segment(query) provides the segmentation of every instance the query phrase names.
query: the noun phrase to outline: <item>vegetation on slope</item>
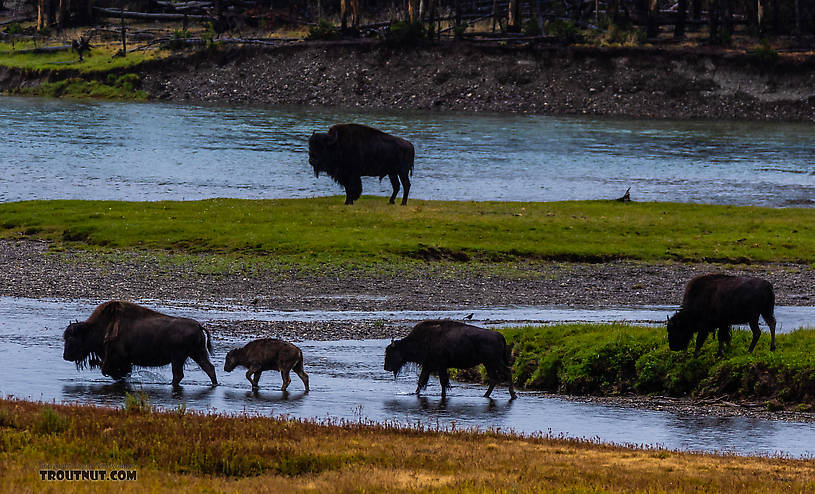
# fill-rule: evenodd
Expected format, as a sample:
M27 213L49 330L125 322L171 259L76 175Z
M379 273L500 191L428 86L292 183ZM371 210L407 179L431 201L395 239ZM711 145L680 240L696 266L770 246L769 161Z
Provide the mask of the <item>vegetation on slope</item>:
M518 385L528 388L579 395L633 393L678 396L723 397L766 403L768 407L792 407L801 411L811 410L815 404L815 329L799 329L788 334L776 335L777 347L773 353L769 349L769 334L763 334L753 354L747 352L752 333L746 330L734 330L731 344L723 357L717 357L718 342L710 338L698 358L693 358L693 342L688 351L672 352L668 347L665 327L632 326L620 324L567 324L549 326L502 329L515 357L512 376Z

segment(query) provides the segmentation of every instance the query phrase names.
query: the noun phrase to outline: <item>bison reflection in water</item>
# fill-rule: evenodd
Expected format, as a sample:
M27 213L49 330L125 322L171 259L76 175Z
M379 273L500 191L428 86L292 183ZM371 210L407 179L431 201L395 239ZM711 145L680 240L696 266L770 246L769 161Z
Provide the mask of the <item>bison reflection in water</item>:
M126 378L134 365L149 367L171 364L173 376L172 384L177 387L184 376L183 367L188 357L192 358L210 378L213 385L217 384L214 367L208 357L212 350L210 334L201 324L192 319L169 316L135 304L121 301L109 301L98 306L87 320L70 324L64 332L64 360L76 362L78 369L86 366L101 367L102 374L117 379Z
M395 377L405 364L410 363L418 364L421 368L416 394L426 387L431 372L437 372L442 389L442 397L446 396L446 390L449 386L448 368L466 369L481 364L485 366L489 380L489 387L484 396L489 397L496 384L504 380L509 380L509 392L513 400L516 396L513 387L509 365L509 354L504 337L499 333L459 322L447 320L431 320L418 323L407 337L394 341L386 348L384 370L393 372Z
M394 190L388 202L393 205L400 188L400 179L404 190L401 205L407 204L410 185L409 175L412 175L414 164L414 146L408 141L364 125L347 123L334 125L325 133L314 133L309 140L309 162L312 166L316 178L323 171L346 190L346 205L350 205L361 196L362 190L361 176L370 176L379 177L380 181L388 175Z
M680 310L668 319L667 328L670 349L675 351L687 349L693 334L698 332L694 355L698 357L703 344L709 333L718 329L718 338L719 344L718 355L722 356L724 344L730 342L730 325L749 323L752 333L752 340L748 351L752 352L761 334L758 321L760 315L769 326L771 334L770 350L775 350L775 336L776 322L774 316L774 294L772 286L768 281L758 278L734 276L722 274L709 274L693 278L687 285Z
M229 373L239 365L247 369L246 376L255 391L257 389L261 373L266 370L280 370L283 379L282 392L286 390L291 381L289 376L292 369L303 381L305 388L305 392L309 392L309 379L303 368L303 355L301 350L293 344L277 339L259 339L250 342L243 347L230 350L226 357L224 370Z

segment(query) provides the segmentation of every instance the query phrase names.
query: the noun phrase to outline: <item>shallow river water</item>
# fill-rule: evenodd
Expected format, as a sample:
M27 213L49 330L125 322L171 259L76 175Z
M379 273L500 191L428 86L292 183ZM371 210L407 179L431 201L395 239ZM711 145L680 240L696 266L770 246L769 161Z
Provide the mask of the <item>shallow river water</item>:
M369 124L412 140L417 150L411 197L425 199L543 201L615 198L631 187L632 200L778 206L815 206L815 128L812 124L649 120L431 112L358 112L319 108L270 109L0 97L0 127L6 131L0 142L0 202L40 199L185 200L218 197L251 198L309 197L342 194L342 190L325 175L316 180L308 163L307 140L313 131L324 131L335 122L351 121ZM389 182L366 177L363 192L380 196L391 193Z
M382 369L384 349L389 340L305 341L297 343L304 351L306 372L310 375L312 393L304 394L302 383L293 374L289 394L280 393L280 373L264 372L259 393L253 395L242 371L222 372L225 352L245 342L215 337L213 359L221 385L211 388L207 376L193 363L188 363L181 392L172 392L170 367L137 370L125 382L115 382L101 375L98 370L77 371L73 363L62 361L62 331L70 320L86 318L96 303L85 301L39 300L0 297L0 395L45 401L89 403L117 407L122 406L126 392L145 390L154 405L171 410L183 404L191 409L222 413L281 414L304 418L361 420L447 428L490 428L523 433L586 438L616 443L659 446L673 449L735 452L743 454L778 454L796 457L815 456L815 425L734 417L692 416L575 402L531 392L521 392L518 399L510 402L506 388L496 388L491 399L483 398L484 386L455 383L446 400L441 399L438 381L433 377L423 397L413 395L417 375L408 372L397 380ZM210 310L148 304L153 308L206 321L229 319L257 319L264 311L217 308ZM560 308L561 320L583 320L589 310L571 314ZM611 320L620 314L612 310L604 316L598 309L592 320ZM796 317L812 319L814 308L808 308L809 314L798 313ZM309 320L292 311L290 320ZM504 308L503 316L511 321L511 308ZM535 308L524 308L524 318ZM645 313L661 309L646 308ZM636 308L618 309L636 312Z

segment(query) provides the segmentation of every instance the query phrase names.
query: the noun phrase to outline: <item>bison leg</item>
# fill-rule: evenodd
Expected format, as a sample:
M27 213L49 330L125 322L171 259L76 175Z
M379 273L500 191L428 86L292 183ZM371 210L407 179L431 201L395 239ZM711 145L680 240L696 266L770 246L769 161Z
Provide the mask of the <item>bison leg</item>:
M449 376L448 369L444 368L439 371L439 379L442 390L442 398L446 397L446 391L449 386Z
M260 378L261 370L255 367L250 367L245 374L246 379L249 381L253 389L258 388L259 378Z
M201 368L208 376L211 380L212 385L216 385L218 384L216 376L215 369L212 363L210 361L205 351L202 356L201 354L190 356Z
M748 352L752 352L758 341L761 333L760 329L757 316L755 320L750 321L749 325L751 329L752 333L752 340L748 350Z
M418 381L418 385L415 394L419 395L421 390L427 387L430 375L430 371L428 369L422 368Z
M771 343L770 350L773 351L775 350L775 342L776 320L773 313L769 312L761 315L770 328L771 336Z
M409 192L411 185L408 172L400 173L400 177L404 190L401 205L406 205L408 198Z
M281 370L281 374L283 381L281 391L286 392L286 390L290 383L291 383L290 372L288 369L284 369L286 370Z
M717 355L721 357L724 355L724 348L725 344L729 344L731 339L730 326L725 325L718 328L718 351Z
M395 199L400 189L399 179L398 175L394 174L390 174L389 177L393 190L393 192L389 200L389 204L395 204Z
M173 375L172 386L176 387L180 385L180 381L183 379L184 375L183 369L186 358L181 359L174 359L172 362L172 373Z
M302 359L293 368L294 371L302 381L305 387L305 392L308 393L309 391L309 378L307 374L303 371Z
M352 205L354 201L358 199L361 195L362 191L362 186L361 177L357 176L358 177L351 178L349 184L345 186L346 194L346 205Z
M708 335L709 329L700 329L697 335L696 344L694 353L694 357L698 357L701 351L701 349Z

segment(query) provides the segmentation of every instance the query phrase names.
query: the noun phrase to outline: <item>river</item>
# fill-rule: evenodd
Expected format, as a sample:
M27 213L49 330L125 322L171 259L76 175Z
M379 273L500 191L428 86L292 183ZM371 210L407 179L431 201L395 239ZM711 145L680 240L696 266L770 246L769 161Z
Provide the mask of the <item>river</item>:
M297 341L305 355L305 370L310 376L311 392L305 395L301 381L293 375L289 393L279 392L281 380L278 372L264 372L259 393L252 393L241 369L228 374L222 371L225 352L246 342L216 334L212 359L221 385L212 388L206 375L192 362L187 363L182 391L174 393L170 385L171 375L169 367L136 370L125 382L115 382L95 370L78 371L73 363L62 361L62 331L69 321L87 317L96 302L71 300L41 300L0 297L0 388L0 395L41 401L74 402L121 407L127 392L145 391L153 404L168 411L182 406L199 411L235 414L285 415L320 420L340 419L395 423L410 426L493 429L521 433L584 438L616 443L664 447L673 449L803 457L815 456L815 428L812 424L763 420L754 418L680 414L576 402L534 392L520 392L518 400L510 401L505 387L496 387L490 400L482 397L485 387L455 382L446 399L441 400L438 382L434 377L423 396L415 397L416 374L408 372L396 379L382 369L386 340ZM630 317L647 319L666 308L570 309L526 308L485 309L476 315L507 319L544 317L550 322L583 320L604 321ZM329 320L338 313L279 313L236 307L196 308L180 303L165 306L152 303L150 307L177 315L191 316L205 323L214 320ZM790 329L796 320L813 317L814 307L778 311L778 317ZM369 317L410 320L414 313L371 313Z
M324 131L335 122L351 121L369 124L411 140L417 149L411 196L419 199L530 201L605 199L621 196L629 186L633 200L772 206L815 206L815 126L804 123L677 121L432 112L356 112L336 109L298 108L268 109L166 104L0 97L0 125L6 133L0 143L0 202L41 199L186 200L221 197L262 199L338 195L344 192L326 176L315 178L308 162L307 140L313 131ZM363 183L365 194L389 195L389 182L366 177Z

